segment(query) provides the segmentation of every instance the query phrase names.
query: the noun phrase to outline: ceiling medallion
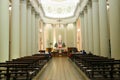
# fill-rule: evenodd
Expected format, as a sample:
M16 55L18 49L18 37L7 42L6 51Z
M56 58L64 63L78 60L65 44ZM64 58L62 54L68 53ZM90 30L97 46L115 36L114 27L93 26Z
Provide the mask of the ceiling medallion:
M52 7L48 6L47 8L49 13L53 12L52 11Z
M71 12L72 9L70 5L68 8L67 6L67 12Z
M76 8L79 6L77 6L80 0L39 0L41 5L42 9L43 12L45 17L50 19L53 18L51 19L62 18L60 19L70 18L74 16L75 16L75 12L79 9Z
M50 1L61 2L66 0L52 0Z
M57 13L60 14L62 13L62 8L58 7L60 8L57 8Z

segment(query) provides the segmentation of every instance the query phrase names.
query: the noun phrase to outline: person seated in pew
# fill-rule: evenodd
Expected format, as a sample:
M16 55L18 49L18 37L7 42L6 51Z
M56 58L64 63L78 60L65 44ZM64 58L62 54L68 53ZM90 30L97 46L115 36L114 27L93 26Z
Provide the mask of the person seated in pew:
M93 55L90 51L88 54L89 55Z
M84 51L83 49L82 54L86 54L85 49Z

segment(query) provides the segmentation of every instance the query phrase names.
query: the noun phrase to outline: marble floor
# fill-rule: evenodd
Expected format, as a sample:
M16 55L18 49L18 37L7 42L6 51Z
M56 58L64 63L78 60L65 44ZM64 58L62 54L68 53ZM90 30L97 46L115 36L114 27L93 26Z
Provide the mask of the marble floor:
M86 80L84 79L83 79L79 72L74 66L70 60L69 61L68 57L53 57L55 58L51 58L53 59L49 61L47 65L39 75L40 76L37 76L36 80Z

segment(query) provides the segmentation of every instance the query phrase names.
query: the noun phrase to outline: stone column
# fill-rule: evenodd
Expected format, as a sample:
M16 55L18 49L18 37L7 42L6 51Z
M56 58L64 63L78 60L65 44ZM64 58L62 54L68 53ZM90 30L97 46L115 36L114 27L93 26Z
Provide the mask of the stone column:
M67 47L67 26L68 25L64 24L64 42Z
M82 11L80 14L80 24L81 30L82 40L81 38L82 42L81 40L82 44L82 50L85 50L85 39L84 26L84 13Z
M21 45L20 48L20 56L23 57L27 55L26 48L26 35L27 31L26 33L27 23L27 1L25 0L21 0L21 21L20 34Z
M42 31L41 35L42 34L41 36L42 40L42 49L45 50L45 40L44 36L45 34L45 30L43 21L41 21L42 25L41 27Z
M106 57L110 57L110 51L109 48L110 50L109 45L109 39L108 26L108 22L107 11L107 7L106 0L99 0L99 22L100 36L100 55Z
M10 46L10 59L13 59L21 57L20 56L20 15L19 17L20 13L20 6L19 8L20 4L20 0L12 0L12 11L11 22L11 26L10 31L11 29L10 34L11 43Z
M51 38L50 43L52 49L53 47L53 27L51 23L50 34L50 40Z
M89 45L89 52L92 52L93 54L93 30L92 17L92 4L90 0L87 6L88 12L88 39L89 43L88 41Z
M72 47L73 45L73 39L74 39L73 35L74 37L73 32L73 24L71 23L72 24L67 24L67 45L68 47ZM72 39L71 37L72 35Z
M32 26L31 30L32 28L31 37L32 42L31 45L32 43L31 49L32 47L31 51L32 49L32 54L35 54L35 11L33 7L32 8L32 21L31 19L32 23L31 21L32 25Z
M99 28L99 11L98 4L98 0L92 0L92 10L93 8L92 12L93 24L93 38L94 44L93 42L94 46L93 44L94 48L94 52L92 52L96 55L100 55L100 35L99 31L100 33Z
M36 27L35 32L36 36L35 34L36 39L35 37L36 40L35 41L36 47L35 45L36 50L36 54L39 50L38 47L38 41L39 29L39 14L37 12L35 16L36 18L36 25L35 29Z
M30 2L29 1L27 8L28 13L27 14L27 55L30 55L28 56L32 55L31 46L32 46L31 41L32 43L31 37L32 39L31 32L32 28L31 30L32 26L31 21L31 13L32 15L31 11L32 9L31 8L32 6Z
M88 54L89 50L88 37L88 17L87 12L87 8L85 8L84 13L84 26L85 38L85 50Z
M34 8L32 6L31 17L31 54L33 54L33 27L34 25L33 24L34 20L33 22L34 12Z
M38 35L39 31L38 33L39 23L39 15L36 11L35 18L35 53L39 52L38 51Z
M9 0L0 0L0 62L5 62L3 61L9 60Z
M68 47L67 43L68 43L67 33L68 35L67 30L68 32L67 25L68 24L65 24L65 28L66 34L65 33L66 38L66 42L65 43L66 47Z
M111 50L111 57L116 59L120 59L120 0L109 0L109 14L110 18L109 16L110 21L109 19L110 23L109 21L110 25L110 36Z
M77 26L75 21L73 28L74 28L73 34L74 38L74 47L77 47Z

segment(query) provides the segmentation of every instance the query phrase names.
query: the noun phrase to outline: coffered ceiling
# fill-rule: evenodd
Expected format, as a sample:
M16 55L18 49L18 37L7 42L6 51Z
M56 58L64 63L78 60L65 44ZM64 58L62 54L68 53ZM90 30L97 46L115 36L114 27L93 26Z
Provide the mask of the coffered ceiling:
M32 4L35 8L36 10L40 15L41 20L42 20L44 21L42 22L55 24L60 23L65 24L75 22L78 17L80 12L80 8L81 0L30 0Z
M61 19L62 18L66 18L74 16L75 11L79 2L79 0L38 0L39 2L39 4L41 4L43 12L45 13L45 15L44 13L45 17L52 18L57 18Z

